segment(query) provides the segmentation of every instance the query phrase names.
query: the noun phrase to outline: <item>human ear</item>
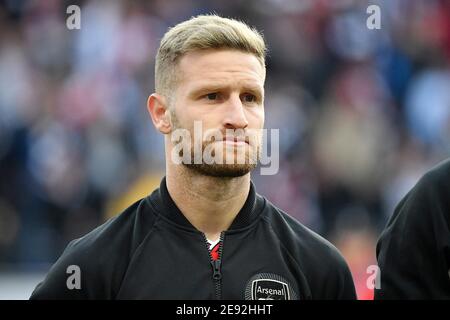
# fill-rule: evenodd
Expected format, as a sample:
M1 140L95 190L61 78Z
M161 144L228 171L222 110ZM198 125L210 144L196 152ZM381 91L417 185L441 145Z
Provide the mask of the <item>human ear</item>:
M170 111L168 107L167 100L165 97L156 93L154 93L149 96L147 103L147 109L151 117L153 123L156 129L162 133L167 134L171 132L172 128L170 117Z

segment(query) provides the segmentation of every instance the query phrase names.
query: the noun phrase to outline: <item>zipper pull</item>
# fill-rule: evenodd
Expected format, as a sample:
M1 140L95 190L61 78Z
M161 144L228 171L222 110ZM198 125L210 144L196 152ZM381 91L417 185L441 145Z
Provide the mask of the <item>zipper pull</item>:
M221 259L217 259L212 261L211 262L213 269L213 279L216 280L220 280L222 278L221 269Z

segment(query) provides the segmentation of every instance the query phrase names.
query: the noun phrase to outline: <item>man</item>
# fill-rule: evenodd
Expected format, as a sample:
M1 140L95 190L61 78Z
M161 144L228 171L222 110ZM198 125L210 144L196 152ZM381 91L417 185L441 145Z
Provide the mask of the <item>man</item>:
M450 299L450 159L438 165L423 176L412 190L399 203L381 236L377 245L377 258L380 270L380 288L375 291L375 299Z
M80 239L72 241L44 280L32 293L32 299L63 298L100 299L355 299L355 292L350 272L340 253L331 244L296 221L256 193L250 178L250 171L255 167L261 151L261 133L264 122L265 43L261 35L243 23L211 15L193 18L170 29L162 39L156 60L156 92L148 98L148 110L156 129L165 135L166 175L159 188L149 196L137 202L120 215ZM71 290L67 288L67 268L72 265L79 267L81 282L78 287ZM192 138L199 125L205 130L210 132L214 139L200 138L200 146ZM179 145L181 137L187 138Z

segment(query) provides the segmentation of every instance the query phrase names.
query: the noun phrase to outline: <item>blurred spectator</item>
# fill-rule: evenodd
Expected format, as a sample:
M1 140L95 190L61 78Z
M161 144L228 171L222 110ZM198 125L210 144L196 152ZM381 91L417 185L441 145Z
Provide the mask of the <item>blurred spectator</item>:
M69 240L82 235L157 187L164 170L163 140L152 127L145 106L148 95L153 92L154 58L160 37L168 27L193 15L212 12L245 20L263 31L270 49L266 91L266 127L280 129L280 172L274 176L253 175L258 191L313 229L334 242L349 260L360 299L369 299L372 293L365 287L366 267L374 262L375 239L398 201L427 169L450 154L450 2L443 0L317 1L239 0L189 1L110 1L92 0L78 1L82 14L81 30L68 30L65 25L67 1L0 1L0 264L11 264L31 271L55 260ZM381 30L369 30L366 26L368 4L378 4L381 9Z

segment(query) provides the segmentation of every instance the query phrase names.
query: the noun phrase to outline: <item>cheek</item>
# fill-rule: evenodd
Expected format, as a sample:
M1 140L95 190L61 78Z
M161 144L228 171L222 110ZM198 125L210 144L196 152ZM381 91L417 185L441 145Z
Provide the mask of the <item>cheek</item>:
M264 110L263 108L257 108L259 109L254 109L249 112L247 118L249 122L249 126L252 128L263 128L264 124L265 115Z
M179 99L174 106L174 109L179 123L183 125L184 126L190 126L190 125L193 121L193 116L194 112L193 108L190 107L188 103L182 99Z
M212 113L207 113L201 110L194 105L185 104L183 105L179 104L176 109L177 114L178 124L183 128L189 130L192 134L195 129L195 124L199 129L201 125L203 131L209 128L214 128L218 126L215 122L214 123L215 119Z

